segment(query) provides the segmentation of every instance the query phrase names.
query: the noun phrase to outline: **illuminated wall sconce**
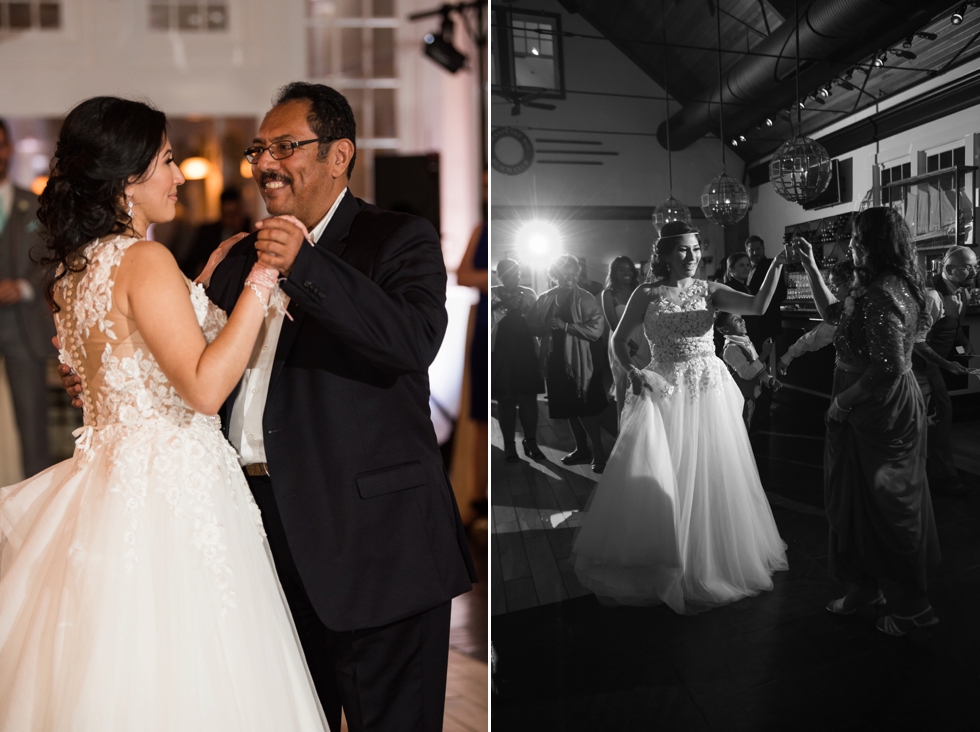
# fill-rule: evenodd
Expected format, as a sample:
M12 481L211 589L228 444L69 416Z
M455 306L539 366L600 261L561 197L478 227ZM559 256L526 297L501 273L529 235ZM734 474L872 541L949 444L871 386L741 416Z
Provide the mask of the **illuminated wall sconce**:
M190 157L181 162L179 167L182 173L187 180L201 180L207 177L211 169L211 163L206 159L202 157Z

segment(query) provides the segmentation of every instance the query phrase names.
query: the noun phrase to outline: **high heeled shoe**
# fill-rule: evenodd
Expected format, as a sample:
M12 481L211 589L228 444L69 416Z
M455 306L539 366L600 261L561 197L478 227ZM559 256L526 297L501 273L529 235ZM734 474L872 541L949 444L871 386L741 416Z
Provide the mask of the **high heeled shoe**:
M918 614L911 616L886 615L879 618L876 622L876 628L887 635L896 636L905 636L911 629L933 626L940 622L930 604Z
M590 463L593 459L592 454L588 450L576 449L575 451L561 458L561 462L566 465L574 465Z
M833 614L843 616L848 616L855 613L862 607L885 605L887 601L880 589L877 596L868 602L860 603L855 603L849 607L845 607L847 600L847 595L831 602L826 606L826 610Z
M537 461L545 458L545 454L540 449L535 438L522 439L522 445L524 453L527 457Z

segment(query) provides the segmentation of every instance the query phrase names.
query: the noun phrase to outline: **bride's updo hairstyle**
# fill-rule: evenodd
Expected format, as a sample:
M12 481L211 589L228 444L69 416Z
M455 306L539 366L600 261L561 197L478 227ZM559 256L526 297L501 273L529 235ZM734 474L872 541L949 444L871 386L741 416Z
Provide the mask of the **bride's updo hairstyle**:
M699 230L686 222L672 221L661 227L658 240L654 244L652 255L653 260L648 278L648 282L667 278L670 273L670 255L682 236L692 233L697 239L698 243L702 244Z
M81 272L88 263L80 251L94 239L112 234L133 233L125 201L125 186L148 177L167 130L167 119L163 113L142 102L110 97L96 97L78 104L67 116L61 129L47 185L39 199L38 217L48 249L41 262L47 269L47 299L57 311L52 295L54 283L69 272Z

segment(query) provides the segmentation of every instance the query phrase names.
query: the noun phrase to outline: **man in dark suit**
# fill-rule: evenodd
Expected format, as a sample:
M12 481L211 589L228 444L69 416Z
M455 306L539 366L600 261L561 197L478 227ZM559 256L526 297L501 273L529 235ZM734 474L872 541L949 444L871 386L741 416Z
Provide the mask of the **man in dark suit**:
M346 99L330 87L297 82L282 88L246 155L269 212L294 217L310 231L310 237L288 217L259 221L258 232L235 245L211 278L209 297L230 311L257 259L282 271L290 319L271 312L239 389L228 399L222 415L262 514L278 571L331 729L339 729L342 706L351 730L441 730L445 695L451 598L468 590L475 575L465 535L429 417L427 371L440 346L447 323L445 304L446 274L437 233L426 219L379 209L352 196L346 188L355 159L355 120Z
M31 258L32 249L43 246L37 231L37 195L14 186L8 175L12 148L7 124L0 118L0 356L4 357L22 449L23 467L26 475L34 475L50 465L47 431L47 397L45 375L47 358L55 353L49 340L54 336L53 320L44 296L42 269Z
M251 223L244 210L241 192L236 188L230 187L224 189L220 195L220 220L200 225L197 230L191 248L179 263L182 271L188 278L194 279L200 274L212 253L223 242L239 232L248 232L251 228Z
M784 277L781 276L774 294L766 311L760 316L745 316L746 330L754 346L760 353L766 340L770 338L774 339L782 333L780 307L785 300L788 292ZM772 260L766 257L764 241L756 235L751 235L746 240L745 249L753 268L748 281L748 289L751 294L757 294L764 280Z

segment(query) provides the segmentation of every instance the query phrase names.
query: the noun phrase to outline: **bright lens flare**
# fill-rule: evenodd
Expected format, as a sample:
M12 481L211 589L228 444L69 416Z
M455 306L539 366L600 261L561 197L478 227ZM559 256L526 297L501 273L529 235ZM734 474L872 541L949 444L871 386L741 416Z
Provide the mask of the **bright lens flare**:
M557 229L553 226L543 222L533 221L524 225L518 233L516 241L522 258L530 262L538 264L547 264L559 253L561 237Z

